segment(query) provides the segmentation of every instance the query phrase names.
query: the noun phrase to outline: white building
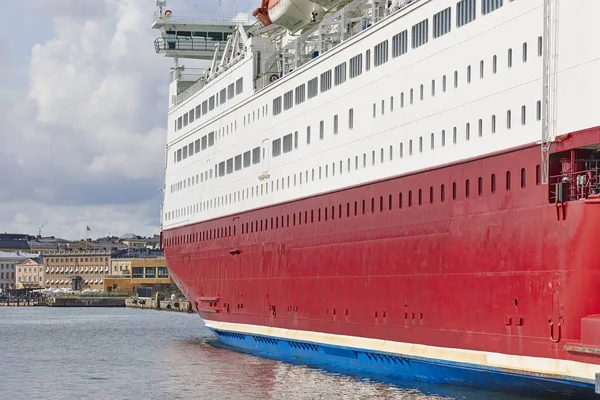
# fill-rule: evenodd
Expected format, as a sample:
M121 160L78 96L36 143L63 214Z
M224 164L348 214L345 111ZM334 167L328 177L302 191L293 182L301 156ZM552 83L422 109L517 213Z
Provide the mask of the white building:
M41 256L38 254L16 253L0 252L0 291L3 292L7 289L15 288L17 280L16 265L20 264L29 259L35 259Z

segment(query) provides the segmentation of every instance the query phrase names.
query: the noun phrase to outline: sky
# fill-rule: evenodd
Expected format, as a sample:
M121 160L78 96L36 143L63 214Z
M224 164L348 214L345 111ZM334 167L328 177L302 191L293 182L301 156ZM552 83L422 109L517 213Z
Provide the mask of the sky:
M153 42L160 32L150 29L156 0L3 0L3 14L9 18L0 27L0 232L37 234L43 224L42 235L73 239L84 238L86 225L90 227L89 237L133 233L146 236L159 233L164 167L168 88L171 59L155 54ZM249 12L260 4L260 0L168 0L167 8L174 10L193 10L201 13L219 11Z

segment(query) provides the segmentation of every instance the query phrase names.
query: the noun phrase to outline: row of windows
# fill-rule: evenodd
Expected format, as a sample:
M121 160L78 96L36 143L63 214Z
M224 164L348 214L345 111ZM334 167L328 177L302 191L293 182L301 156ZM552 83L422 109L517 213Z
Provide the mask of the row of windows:
M432 79L430 89L431 97L435 97L438 88L436 79ZM472 67L468 64L466 71L466 84L472 83ZM479 64L479 74L481 80L485 77L485 61L481 60ZM453 76L453 84L454 88L459 88L459 70L455 70ZM495 54L492 59L492 73L495 74L499 71L497 66L498 58ZM444 94L448 88L447 81L447 76L443 75L441 79L441 89ZM414 88L411 88L408 93L408 99L410 105L414 104L415 98ZM423 101L425 97L425 84L419 85L419 100ZM523 42L523 62L527 62L527 42ZM404 109L405 103L405 92L400 92L400 107ZM542 38L538 37L538 56L542 56ZM508 67L512 68L512 49L508 49ZM537 103L537 119L541 119L541 102ZM377 105L373 102L373 118L377 117ZM393 111L394 105L394 96L390 97L390 111ZM381 114L385 112L384 101L382 99ZM522 109L522 120L526 112ZM506 118L510 119L510 116Z
M294 106L294 93L295 95L295 106L305 102L305 83L283 94L283 99L279 96L273 99L273 115L278 115ZM451 31L451 8L449 7L433 15L433 38L437 38ZM461 0L456 4L457 16L456 24L458 28L475 19L476 0ZM426 19L412 26L411 31L411 45L413 49L417 48L427 43L429 39L429 19ZM408 53L408 31L404 30L392 37L392 59ZM373 64L377 67L387 62L389 57L388 40L384 40L373 47ZM362 74L362 53L350 58L350 79L356 78ZM334 67L333 86L337 86L346 82L346 61ZM320 75L320 92L324 93L332 88L332 70L327 70ZM502 0L483 0L482 11L484 15L497 9L503 5ZM318 95L318 78L316 77L307 82L308 90L308 100ZM370 71L371 50L367 50L365 54L366 63L365 70ZM513 63L511 52L509 64ZM455 82L457 79L457 73L455 73ZM523 52L526 53L526 44ZM526 54L523 59L526 61Z
M260 163L261 157L260 147L257 147L252 150L250 150L215 165L214 170L215 172L214 177L220 177L251 166ZM213 169L209 169L201 173L175 183L170 186L171 194L196 185L213 178Z
M287 228L312 223L353 217L398 209L409 208L426 204L443 203L448 199L459 200L459 183L454 181L447 190L446 185L442 183L439 187L429 186L428 190L422 188L364 199L346 203L335 205L284 215L242 223L240 230L241 234L246 234L265 231L271 229ZM228 225L223 227L210 229L195 233L166 239L166 245L170 246L235 236L237 231L235 225ZM497 174L491 173L487 184L481 175L475 180L465 179L463 189L463 199L483 196L486 192L491 195L500 191ZM501 175L504 181L503 190L508 192L513 189L512 171L508 170ZM521 168L517 180L521 189L527 189L527 168ZM541 169L539 164L535 166L535 185L539 186L541 182Z
M400 142L396 151L394 145L390 145L388 150L381 147L378 158L377 153L374 149L369 156L365 151L361 157L355 155L354 164L349 157L346 164L347 172L352 172L352 164L355 170L375 165L379 162L393 161L395 152L401 159L407 156L412 156L417 153L423 153L426 149L426 136L419 136L415 145L413 139L408 139L407 143ZM244 200L249 198L269 193L269 184L253 187L250 193L249 189L239 191L222 196L166 213L165 217L167 221ZM310 180L308 169L305 173L304 180L302 173L293 176L293 187L312 181L333 177L344 172L344 164L340 159L338 168L337 162L311 169ZM272 153L274 157L289 152L293 148L297 148L298 140L297 131L273 142ZM471 122L466 122L464 126L464 137L467 142L472 140L475 129L479 138L483 137L485 129L484 118L477 119L476 127L472 129ZM444 128L438 133L430 133L429 149L433 150L439 145L444 148L450 139ZM291 176L271 181L271 192L292 188ZM221 176L234 170L234 159L230 159L227 163L221 162L215 170L215 176ZM489 131L494 135L497 130L497 119L495 114L489 118ZM512 130L512 110L508 109L506 113L506 131ZM459 130L456 125L452 130L451 136L452 144L457 144L459 140ZM525 125L527 121L527 108L524 104L521 108L521 125ZM537 101L536 106L536 120L541 121L541 101ZM353 124L353 108L348 111L349 129ZM324 139L324 121L320 121L320 138ZM334 133L337 133L338 125L338 116L334 115ZM310 144L310 127L307 127L307 144ZM260 148L255 148L254 152L260 157ZM185 181L179 183L180 187L185 188ZM385 108L385 104L382 100L382 112ZM192 176L191 181L193 186L194 180ZM196 175L196 184L199 179ZM189 177L187 186L190 186Z
M204 150L215 145L215 132L213 131L205 135L201 138L191 142L174 152L173 153L174 163L180 162L187 159L187 158L199 153Z
M272 145L272 155L276 157L291 150L291 146L298 149L298 135L296 130L293 137L289 134L284 144L279 140L275 140ZM171 186L171 192L181 190L203 181L203 174L200 174L200 180L198 175L179 182ZM233 159L215 166L215 177L234 172L235 168ZM482 137L487 123L482 119L478 119L476 128L478 137ZM506 129L510 130L513 126L513 113L509 108L506 112ZM491 133L496 133L497 127L497 115L491 115L489 123L489 129ZM521 125L525 125L527 121L527 107L522 105L520 115ZM535 108L536 120L540 122L542 115L541 101L537 101ZM471 122L466 122L465 127L465 140L470 141L472 132ZM354 111L350 109L348 115L348 128L352 131L354 123ZM319 137L322 141L325 136L325 123L322 119L319 124ZM339 124L338 115L334 115L333 124L333 133L337 134L339 130ZM492 73L496 74L498 70L497 66L498 58L496 54L492 58ZM458 130L455 126L452 131L452 141L455 145L458 140ZM485 74L485 61L480 60L480 78L483 79ZM306 143L311 144L311 127L307 125L306 134ZM441 130L441 147L446 146L446 130ZM183 208L179 213L169 214L171 220L176 215L182 216L186 215L188 209ZM431 82L431 94L433 98L436 94L436 82L434 78ZM424 148L424 138L420 136L418 143L418 151L422 152ZM527 62L527 42L523 43L523 61ZM419 100L424 101L424 87L422 83L419 88ZM471 83L471 68L470 64L467 68L466 79L467 83ZM454 71L454 87L458 88L459 84L458 71ZM442 78L442 92L446 92L447 88L446 74ZM409 91L409 103L414 105L414 88ZM400 92L400 108L405 107L405 94ZM408 142L408 155L413 155L413 139ZM512 68L512 49L508 49L508 66ZM542 52L542 44L541 37L538 37L538 57ZM431 133L430 145L432 150L435 145L435 134ZM213 178L212 170L204 172L204 179ZM256 147L254 151L256 155L256 163L260 162L260 150ZM384 115L386 107L385 100L381 100L381 114ZM394 97L392 96L389 103L390 111L394 112ZM404 144L400 142L400 157L404 157ZM377 117L377 105L373 103L373 117ZM366 156L364 154L363 167L366 167ZM305 86L296 87L296 92ZM375 155L373 155L372 160L374 166ZM390 161L392 156L392 152L390 148ZM212 204L207 207L212 209ZM383 149L381 160L383 161ZM358 168L358 160L355 167ZM321 171L318 178L321 179Z
M233 99L234 95L240 95L243 91L243 78L239 78L235 83L231 83L227 87L222 89L218 92L177 118L174 122L174 130L177 131L198 120L203 116L217 107L226 103L226 101Z

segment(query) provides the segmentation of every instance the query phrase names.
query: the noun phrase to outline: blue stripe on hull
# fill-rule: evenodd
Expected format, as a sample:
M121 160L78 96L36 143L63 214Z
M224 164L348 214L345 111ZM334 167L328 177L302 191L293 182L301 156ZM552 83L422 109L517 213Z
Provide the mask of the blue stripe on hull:
M393 354L299 341L211 329L221 343L231 348L253 354L290 362L317 366L343 373L375 378L387 381L414 381L456 386L463 388L483 389L488 391L509 392L535 396L586 399L600 400L600 396L595 396L594 381L583 382L566 379L547 378L539 375L505 371L490 367L432 359L399 356Z

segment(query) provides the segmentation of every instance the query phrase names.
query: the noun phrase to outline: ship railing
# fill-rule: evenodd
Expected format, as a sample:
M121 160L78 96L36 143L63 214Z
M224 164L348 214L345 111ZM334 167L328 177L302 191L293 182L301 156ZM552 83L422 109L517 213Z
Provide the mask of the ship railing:
M586 199L591 195L600 195L600 165L598 161L594 160L585 160L595 164L592 168L579 170L574 172L563 173L549 177L549 188L550 202L556 203Z
M227 41L214 40L201 37L191 37L188 36L184 37L158 37L154 42L156 54L165 51L194 51L213 52L218 44L220 48L224 48Z
M201 78L206 75L207 70L202 68L186 68L184 69L176 69L172 71L170 75L171 77L171 82L176 81L174 80L190 81L194 82L199 80Z
M174 23L186 21L186 22L193 21L195 25L204 22L240 23L247 25L254 24L255 20L249 13L226 12L200 13L194 11L184 10L170 10L171 14L167 16L165 14L165 10L156 10L154 13L154 20L159 23Z

